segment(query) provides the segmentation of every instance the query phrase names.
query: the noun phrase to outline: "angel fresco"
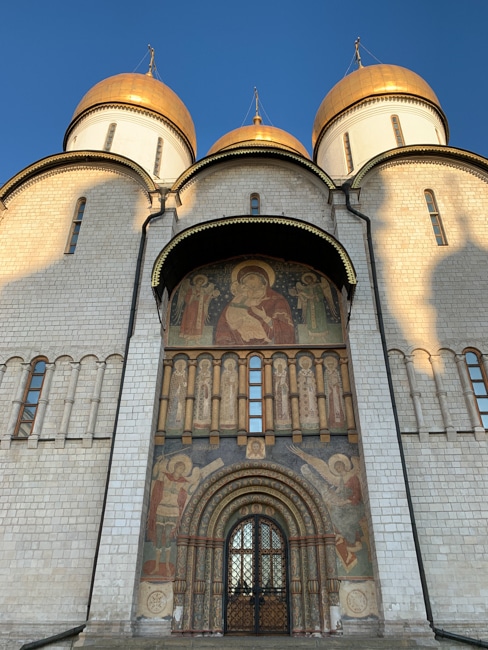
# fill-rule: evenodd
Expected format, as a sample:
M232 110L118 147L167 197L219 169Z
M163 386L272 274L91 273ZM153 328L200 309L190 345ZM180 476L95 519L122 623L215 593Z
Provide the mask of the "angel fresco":
M290 288L289 294L298 297L298 308L301 309L303 321L306 325L311 342L315 340L327 338L328 332L328 318L324 300L325 299L331 315L337 323L340 319L329 282L324 277L317 278L317 275L311 272L307 272L302 274L300 281L295 284L295 288Z
M291 444L289 450L307 463L301 467L301 474L317 488L327 506L335 529L336 537L336 551L343 565L347 572L351 571L358 563L358 553L364 550L366 554L363 569L370 570L369 551L369 537L359 477L359 458L355 456L351 457L338 453L333 455L327 462L310 454Z
M211 283L206 275L202 274L197 274L191 280L187 278L183 281L179 288L176 306L176 314L178 321L181 319L179 337L184 339L189 343L198 343L202 337L208 318L209 305L212 300L220 295L220 291L215 288L215 284Z
M223 461L219 458L202 468L194 467L192 461L188 455L179 453L172 456L161 455L154 464L147 529L147 537L155 549L155 560L146 562L144 566L144 573L161 578L170 579L174 577L174 564L176 549L176 541L183 512L189 499L201 481L213 472L223 466Z

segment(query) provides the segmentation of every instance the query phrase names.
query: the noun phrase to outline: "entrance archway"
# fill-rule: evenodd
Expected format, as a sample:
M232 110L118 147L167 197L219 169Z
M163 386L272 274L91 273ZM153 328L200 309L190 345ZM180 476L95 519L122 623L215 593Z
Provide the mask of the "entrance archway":
M185 635L204 634L223 635L226 601L226 541L239 522L248 520L257 515L265 522L276 522L283 538L288 540L289 588L289 632L293 635L332 633L336 629L339 607L339 583L337 576L334 532L325 504L300 475L275 463L254 461L232 465L216 472L196 490L183 515L179 532L174 589L173 633Z
M283 532L277 522L265 516L256 514L239 521L233 528L227 538L226 547L226 570L224 612L224 629L227 634L289 634L289 618L287 541Z

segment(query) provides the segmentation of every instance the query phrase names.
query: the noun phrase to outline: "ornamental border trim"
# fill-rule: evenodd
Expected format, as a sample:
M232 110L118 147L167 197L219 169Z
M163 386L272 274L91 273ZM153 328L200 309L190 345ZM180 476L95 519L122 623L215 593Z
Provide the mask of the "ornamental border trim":
M247 216L243 217L224 218L216 221L212 221L189 228L181 232L172 239L163 249L155 261L151 278L151 285L154 289L159 286L161 279L161 270L169 255L182 241L200 232L210 229L225 226L246 223L270 223L278 225L292 227L304 230L326 241L337 251L343 263L349 284L354 287L357 283L357 279L355 271L351 261L346 251L336 239L324 231L311 224L282 217L268 217Z

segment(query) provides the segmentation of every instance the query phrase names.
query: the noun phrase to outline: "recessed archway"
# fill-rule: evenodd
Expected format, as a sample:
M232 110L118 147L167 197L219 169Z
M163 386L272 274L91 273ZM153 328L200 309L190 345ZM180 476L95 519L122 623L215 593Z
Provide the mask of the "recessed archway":
M324 504L299 475L274 463L262 462L245 462L220 470L197 489L183 516L179 533L174 592L174 610L173 633L185 635L192 634L224 634L225 539L239 520L253 514L266 516L278 522L289 543L288 565L290 592L290 626L292 635L323 634L335 629L338 618L338 597L339 583L337 579L335 553L335 537L329 516Z

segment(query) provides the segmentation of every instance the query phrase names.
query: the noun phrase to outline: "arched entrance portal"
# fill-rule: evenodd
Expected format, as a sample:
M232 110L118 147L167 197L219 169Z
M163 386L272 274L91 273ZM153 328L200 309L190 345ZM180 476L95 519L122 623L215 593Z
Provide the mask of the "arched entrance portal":
M226 546L226 577L224 627L226 634L282 634L289 633L289 617L287 555L287 545L284 533L276 522L262 515L254 515L243 519L236 524L228 536Z
M248 461L221 469L199 485L184 512L179 530L174 591L173 633L185 635L204 634L222 635L225 631L245 634L278 632L299 635L332 633L340 627L339 602L334 531L325 504L305 480L292 470L272 462ZM261 562L261 574L266 563L275 563L278 577L272 579L268 588L279 588L279 580L286 584L288 560L289 594L284 594L286 608L275 606L273 615L266 619L259 618L266 615L267 580L245 568L254 562L259 574L259 559L244 559L248 549L242 535L250 535L250 549L269 557ZM237 618L230 601L235 594L249 605L247 627L244 631L244 618ZM229 579L229 562L231 574L234 561L237 573ZM264 545L258 535L271 535ZM276 547L276 554L264 548L267 544ZM265 603L254 601L255 596L265 599ZM268 602L279 603L279 597ZM231 548L226 555L226 545Z

